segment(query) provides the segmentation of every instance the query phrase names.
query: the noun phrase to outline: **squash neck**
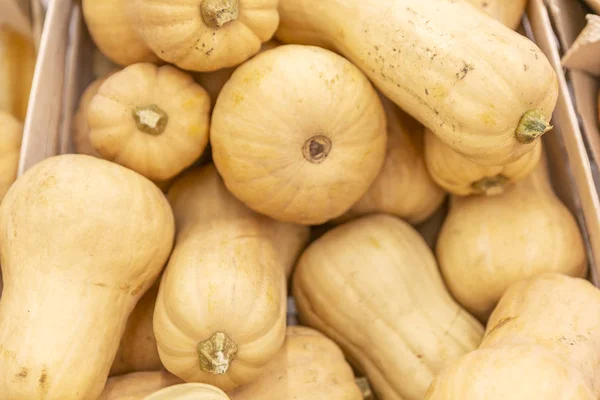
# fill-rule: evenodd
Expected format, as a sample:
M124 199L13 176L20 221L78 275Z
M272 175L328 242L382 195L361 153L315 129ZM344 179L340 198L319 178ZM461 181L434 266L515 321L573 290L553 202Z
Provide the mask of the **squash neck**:
M204 22L210 27L214 29L218 29L227 24L237 19L239 15L239 0L203 0L200 6L201 15Z
M136 107L132 112L137 128L143 132L152 135L157 136L163 133L168 123L168 114L155 104Z
M236 356L238 349L236 344L226 333L218 331L214 333L211 337L197 344L200 369L205 372L217 375L225 374Z

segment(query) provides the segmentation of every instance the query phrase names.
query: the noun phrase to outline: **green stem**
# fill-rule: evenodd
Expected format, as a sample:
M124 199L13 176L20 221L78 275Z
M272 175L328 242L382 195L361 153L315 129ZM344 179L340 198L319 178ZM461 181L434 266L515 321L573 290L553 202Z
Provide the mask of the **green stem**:
M138 129L143 132L153 135L160 135L165 129L168 122L168 115L160 108L156 104L145 106L140 106L135 108L132 113Z
M515 134L517 139L520 143L527 144L531 143L553 128L551 125L545 121L543 114L538 110L530 110L523 114L516 130Z
M205 372L214 374L216 375L225 374L230 366L232 361L234 360L238 350L236 343L226 334L223 332L215 332L211 337L197 344L200 369Z
M226 24L237 19L239 15L239 0L203 0L200 7L201 11L201 15L205 23L210 27L216 29L220 28Z
M472 183L472 187L475 193L476 194L481 195L492 196L501 194L504 190L505 185L508 183L508 178L500 174L493 177L485 177L477 181Z

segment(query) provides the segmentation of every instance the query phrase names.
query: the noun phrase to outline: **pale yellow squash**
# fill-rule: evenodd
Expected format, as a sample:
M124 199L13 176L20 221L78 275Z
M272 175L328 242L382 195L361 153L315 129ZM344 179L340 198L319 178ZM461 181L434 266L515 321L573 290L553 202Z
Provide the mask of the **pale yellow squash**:
M204 89L193 81L190 75L171 66L158 67L152 64L142 63L131 65L107 78L101 85L89 104L87 119L90 131L89 138L92 145L102 157L130 168L154 181L164 181L170 179L192 164L201 156L208 143L210 112L210 98Z
M158 58L133 29L128 13L129 9L127 5L131 0L82 0L83 16L92 39L105 56L115 63L124 66L141 62L158 62Z
M550 128L549 121L557 100L558 90L556 74L541 50L529 40L482 13L464 1L448 0L374 0L367 2L355 0L279 0L281 21L276 36L281 42L319 45L336 50L360 68L383 94L430 129L445 143L461 154L482 165L504 165L512 162L533 149L535 141Z
M85 155L63 155L49 158L35 165L17 180L0 205L0 249L4 288L0 302L0 389L3 400L69 400L97 398L102 391L128 318L136 303L160 273L170 253L174 235L174 222L172 212L163 194L147 179L119 165Z
M0 110L0 203L17 176L17 174L23 130L23 126L15 117L4 111Z
M161 370L153 371L135 372L109 378L103 391L98 400L142 400L147 396L166 387L182 383L184 382L175 376L166 371Z
M430 131L426 129L425 136L425 157L427 168L436 183L452 194L460 196L473 195L484 195L491 196L501 194L508 185L529 175L538 163L542 152L542 145L540 141L536 142L533 149L514 162L503 166L484 166L476 163L463 156L444 143Z
M527 0L469 0L467 1L482 11L493 17L511 29L516 30L520 24L527 4Z
M385 113L377 94L365 76L348 61L332 52L312 46L286 45L261 53L238 68L222 89L213 112L211 126L211 141L214 162L228 189L251 209L278 220L310 225L323 223L344 213L365 193L378 174L385 159L386 137Z
M330 230L310 245L300 258L293 279L292 287L301 322L316 328L338 343L356 369L368 377L379 400L421 400L434 377L444 366L476 348L479 344L483 333L482 325L455 302L445 288L432 252L418 233L407 223L395 217L381 214L361 218Z
M443 277L454 298L468 310L482 320L486 320L506 290L513 282L547 272L556 272L579 277L585 276L587 267L584 243L575 218L555 194L550 184L545 162L541 162L528 178L507 188L504 194L493 197L456 197L452 199L449 213L437 240L437 255Z
M417 224L428 218L442 203L446 194L433 180L426 168L424 160L423 137L423 126L388 100L382 98L387 117L387 151L384 164L379 174L365 195L346 213L337 220L340 221L368 214L380 212L395 215L413 224Z
M240 387L228 393L231 400L284 400L288 399L301 400L363 400L361 392L355 381L354 375L350 366L346 361L342 352L335 343L318 332L310 328L299 326L288 326L286 336L286 340L282 349L278 354L268 365L260 376L250 384Z
M240 64L258 52L262 43L271 39L277 27L279 20L277 9L278 0L129 0L129 11L132 18L133 26L145 42L161 59L174 64L183 69L202 72L213 71L223 68L232 67Z
M479 349L467 355L441 372L428 390L426 400L594 400L600 398L600 312L600 291L587 281L554 273L550 273L514 283L507 291L491 316L483 341Z
M154 393L144 398L144 400L230 400L228 396L223 391L216 387L210 385L199 383L185 383L168 387Z

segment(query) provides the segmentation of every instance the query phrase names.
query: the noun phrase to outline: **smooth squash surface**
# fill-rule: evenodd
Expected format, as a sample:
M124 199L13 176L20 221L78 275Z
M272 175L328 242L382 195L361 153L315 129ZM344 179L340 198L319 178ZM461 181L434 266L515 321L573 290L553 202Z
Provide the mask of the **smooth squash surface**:
M463 1L447 0L376 0L368 2L357 0L279 0L281 21L276 36L281 42L318 45L338 51L362 70L382 93L436 134L442 141L461 154L482 165L506 165L533 149L536 139L549 129L549 121L557 100L558 88L555 72L541 50L529 40L492 19Z
M251 209L278 220L309 225L323 223L344 213L366 192L384 163L386 143L385 113L377 94L365 76L348 61L332 52L312 46L287 45L278 47L262 53L240 66L222 89L213 112L211 126L211 141L214 162L228 189Z
M159 274L170 253L174 235L174 221L170 207L160 190L144 177L119 165L84 155L63 155L46 159L30 169L15 182L0 205L0 249L4 288L0 302L0 391L4 400L87 400L99 396L118 348L127 319L137 302Z
M210 385L199 383L185 383L168 387L152 394L144 398L144 400L230 400L228 396L222 391L216 387Z
M421 400L434 376L447 364L478 347L483 333L483 327L454 301L445 288L432 252L421 237L410 225L395 217L384 215L373 215L356 220L332 229L309 246L298 262L292 285L301 323L317 328L339 344L354 367L368 377L378 398L382 400Z
M20 152L23 130L23 126L15 117L4 111L0 110L0 203L6 193L15 180L17 176L18 165L20 156Z
M511 29L516 30L520 23L527 4L527 0L467 0L473 5L482 11L498 20Z
M153 371L135 372L109 378L103 391L98 400L142 400L147 396L166 387L182 383L182 380L166 371L158 371Z

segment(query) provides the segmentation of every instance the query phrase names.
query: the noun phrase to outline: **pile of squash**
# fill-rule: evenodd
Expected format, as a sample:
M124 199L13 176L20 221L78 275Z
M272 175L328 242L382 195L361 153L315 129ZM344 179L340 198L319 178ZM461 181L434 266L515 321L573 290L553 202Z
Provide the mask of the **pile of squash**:
M0 262L5 285L0 300L0 397L4 400L295 400L507 400L591 400L600 398L600 291L588 282L584 242L575 219L553 191L541 136L553 128L549 124L558 94L556 75L541 50L516 30L526 1L432 0L82 0L85 21L96 46L116 67L98 75L82 94L72 126L77 153L52 157L35 165L14 182L0 204ZM441 215L445 219L431 249L425 227ZM18 130L0 118L0 134Z

